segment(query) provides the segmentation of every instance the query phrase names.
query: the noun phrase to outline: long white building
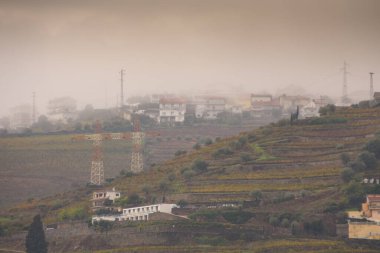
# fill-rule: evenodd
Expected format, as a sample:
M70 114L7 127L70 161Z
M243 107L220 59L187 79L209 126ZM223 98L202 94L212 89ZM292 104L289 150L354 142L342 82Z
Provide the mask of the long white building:
M155 213L160 212L165 213L172 214L172 209L178 207L176 204L154 204L156 205L138 206L140 207L127 208L122 210L122 214L116 215L96 215L92 217L92 222L97 221L103 220L112 221L145 221L149 220L149 215Z

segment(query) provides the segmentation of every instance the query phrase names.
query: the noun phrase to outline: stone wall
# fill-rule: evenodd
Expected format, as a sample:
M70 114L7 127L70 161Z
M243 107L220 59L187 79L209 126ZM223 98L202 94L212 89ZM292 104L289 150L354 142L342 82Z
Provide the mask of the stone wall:
M380 240L380 225L378 225L374 223L368 223L354 222L350 222L348 226L349 236L350 239L367 239Z

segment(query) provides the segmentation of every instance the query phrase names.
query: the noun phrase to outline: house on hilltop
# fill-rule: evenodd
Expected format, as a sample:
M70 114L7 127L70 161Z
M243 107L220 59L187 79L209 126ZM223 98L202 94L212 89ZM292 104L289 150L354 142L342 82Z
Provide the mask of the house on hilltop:
M380 105L380 92L374 92L373 99L374 100L370 100L369 103L370 107L376 107Z
M162 123L166 124L175 125L173 124L183 123L185 119L186 107L186 102L184 99L178 98L161 98L159 101L159 123L162 124Z
M266 119L271 118L277 113L279 116L281 113L281 107L279 103L279 100L275 99L273 99L271 95L259 94L251 94L251 114L253 118Z
M284 111L292 111L299 107L301 108L307 105L310 101L311 100L307 97L296 95L298 96L289 96L285 94L279 97L279 102Z
M199 97L195 97L194 101L195 107L195 114L196 118L201 118L210 120L217 119L218 114L224 112L226 109L226 100L224 97L210 96L197 96Z

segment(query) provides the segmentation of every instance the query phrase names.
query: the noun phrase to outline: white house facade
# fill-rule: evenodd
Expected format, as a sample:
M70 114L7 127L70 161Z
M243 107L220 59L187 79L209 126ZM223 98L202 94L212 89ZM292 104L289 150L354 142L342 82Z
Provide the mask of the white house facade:
M176 98L161 98L159 104L159 122L162 123L180 123L184 122L185 118L186 108L186 103L184 100Z
M112 221L145 221L149 220L149 215L155 213L159 212L163 213L172 214L172 209L179 207L175 204L154 204L156 205L138 206L140 207L127 208L122 210L122 214L116 215L99 216L97 215L92 217L92 222L97 221L103 220Z
M195 114L196 118L212 119L216 119L218 114L225 111L226 109L226 102L225 98L221 97L203 96L201 97L196 97L195 100Z

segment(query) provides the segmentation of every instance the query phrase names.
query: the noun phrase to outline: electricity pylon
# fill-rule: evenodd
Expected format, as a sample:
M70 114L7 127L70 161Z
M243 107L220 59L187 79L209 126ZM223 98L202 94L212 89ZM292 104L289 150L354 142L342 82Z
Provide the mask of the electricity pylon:
M104 166L103 161L102 142L105 140L132 140L133 146L132 156L130 166L130 170L134 173L138 173L144 170L143 155L143 145L145 137L146 136L154 137L160 134L156 132L151 132L145 133L141 131L140 123L139 118L135 117L133 123L134 127L133 132L117 133L101 133L101 127L100 122L97 121L94 134L83 135L79 135L72 138L72 139L77 141L82 140L88 140L93 141L93 156L91 164L90 183L94 185L100 185L104 184Z

